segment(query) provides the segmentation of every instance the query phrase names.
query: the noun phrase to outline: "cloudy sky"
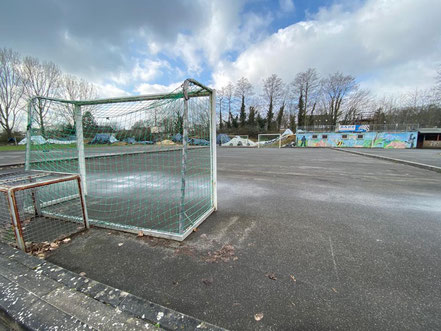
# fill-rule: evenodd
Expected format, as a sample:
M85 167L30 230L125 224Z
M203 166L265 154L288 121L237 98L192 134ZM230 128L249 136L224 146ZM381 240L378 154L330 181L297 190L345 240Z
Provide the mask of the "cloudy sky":
M193 77L208 85L220 87L245 75L256 86L261 85L262 78L276 73L289 83L298 72L314 66L323 75L337 71L354 75L363 87L371 88L377 95L386 95L433 85L436 72L441 63L441 0L338 0L334 1L316 0L206 0L166 0L2 0L0 4L0 47L12 48L25 55L30 55L57 63L64 71L83 77L99 85L103 95L109 96L170 91L188 77Z

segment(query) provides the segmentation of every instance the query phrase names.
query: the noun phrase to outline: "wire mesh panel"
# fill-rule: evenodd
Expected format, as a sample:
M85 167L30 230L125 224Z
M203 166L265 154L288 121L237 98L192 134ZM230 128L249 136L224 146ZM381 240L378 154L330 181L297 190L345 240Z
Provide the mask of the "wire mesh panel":
M30 110L30 141L27 164L30 169L74 173L80 173L84 181L89 219L91 223L100 226L134 232L143 231L144 233L177 239L182 239L215 209L214 168L214 148L212 140L212 91L196 82L187 80L181 87L169 94L89 101L69 101L38 98L33 100ZM46 116L41 122L40 112Z
M84 208L81 197L79 176L74 176L65 174L27 171L19 170L0 174L1 205L2 209L0 214L1 236L2 241L9 243L17 242L18 247L26 249L30 247L35 243L50 242L64 238L85 228L87 223L85 219Z
M16 240L14 232L14 229L11 216L11 212L8 201L8 196L6 191L0 191L0 241L10 244L15 244Z

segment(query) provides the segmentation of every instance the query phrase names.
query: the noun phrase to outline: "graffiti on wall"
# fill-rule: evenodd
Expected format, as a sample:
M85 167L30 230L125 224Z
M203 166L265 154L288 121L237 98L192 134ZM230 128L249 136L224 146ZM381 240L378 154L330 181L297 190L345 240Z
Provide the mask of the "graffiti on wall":
M346 133L325 132L321 133L311 133L297 134L297 146L304 147L353 147L376 148L416 148L417 137L418 133L416 132L376 132L354 133Z

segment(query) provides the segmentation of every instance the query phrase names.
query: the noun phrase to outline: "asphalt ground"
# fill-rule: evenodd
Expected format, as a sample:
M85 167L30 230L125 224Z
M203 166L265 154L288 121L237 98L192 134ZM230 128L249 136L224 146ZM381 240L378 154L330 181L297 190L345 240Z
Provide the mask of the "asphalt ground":
M85 272L88 277L214 324L235 330L350 329L441 329L441 323L441 177L439 173L409 166L328 149L269 149L219 148L218 153L218 167L219 209L182 243L96 228L74 237L72 242L52 252L48 260L75 272Z
M437 149L382 149L376 148L372 149L366 148L345 148L350 151L354 151L389 157L409 161L441 167L441 150ZM86 155L95 156L111 153L117 153L122 151L131 152L138 152L148 150L155 150L154 146L144 145L146 146L127 146L121 147L117 146L99 147L90 147L86 148ZM0 166L25 162L25 151L2 151L0 154ZM169 146L164 146L159 149L173 149L173 145ZM74 155L74 150L69 150L64 153ZM62 155L64 150L59 150Z
M129 153L159 152L170 151L183 148L179 145L103 145L95 146L97 145L86 145L85 152L86 157L102 156ZM41 161L76 158L77 152L75 148L56 148L44 145L32 150L32 161ZM25 163L25 153L24 149L19 151L0 151L0 166L6 166L12 164ZM189 149L195 149L200 148L200 146L189 146Z
M25 161L25 151L1 151L0 154L0 166L5 166L13 164L17 164L24 163Z
M376 148L372 149L366 148L345 148L350 151L354 151L376 155L397 159L414 162L425 164L438 167L441 167L441 149L384 149Z

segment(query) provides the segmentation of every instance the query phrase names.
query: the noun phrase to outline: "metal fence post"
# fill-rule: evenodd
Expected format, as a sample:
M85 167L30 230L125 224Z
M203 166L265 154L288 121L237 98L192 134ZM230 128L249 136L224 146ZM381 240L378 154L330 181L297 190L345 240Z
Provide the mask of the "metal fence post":
M32 103L33 99L31 98L28 102L28 119L27 123L26 140L25 164L25 170L28 171L30 170L30 163L31 145L31 141L32 115Z
M14 227L14 232L16 239L17 244L20 249L26 252L26 248L24 240L19 217L19 212L17 207L17 203L14 191L10 188L7 193L10 209L12 218L12 222Z
M81 106L76 104L74 109L75 125L76 131L77 143L78 159L79 171L81 178L84 195L87 195L86 172L85 160L84 143L83 131L82 116Z
M184 232L184 223L186 218L185 209L185 202L186 170L187 160L188 126L188 103L189 97L188 95L189 81L185 79L183 86L184 105L183 120L183 143L181 165L181 196L179 218L179 232L180 234Z
M216 90L213 90L210 97L211 99L211 119L210 117L211 133L210 131L211 139L210 143L211 151L211 170L212 192L212 203L215 211L217 208L217 153L216 138L217 140L216 133Z

